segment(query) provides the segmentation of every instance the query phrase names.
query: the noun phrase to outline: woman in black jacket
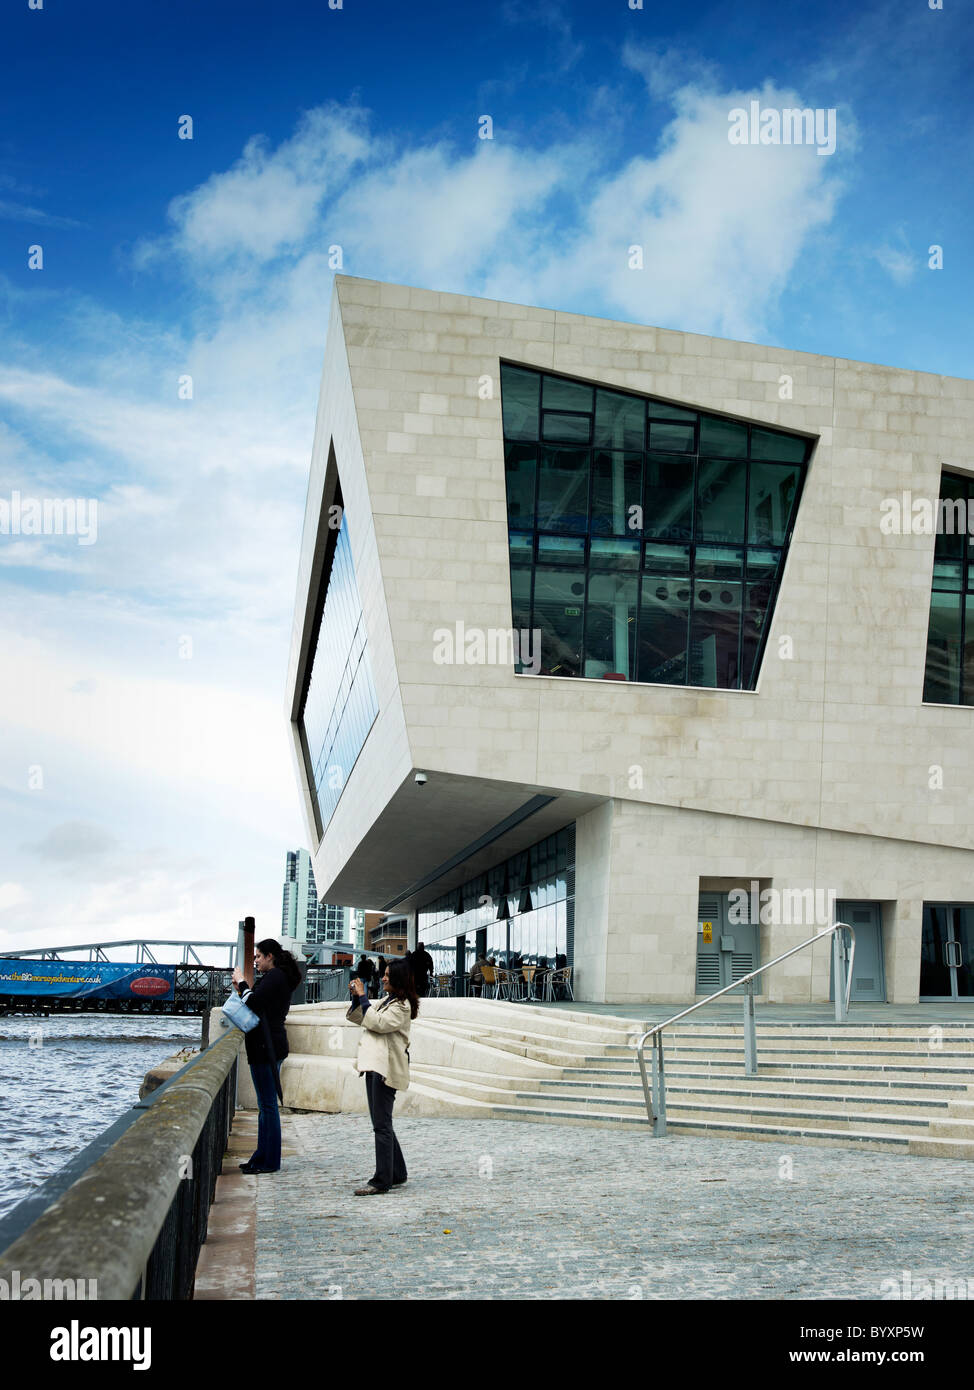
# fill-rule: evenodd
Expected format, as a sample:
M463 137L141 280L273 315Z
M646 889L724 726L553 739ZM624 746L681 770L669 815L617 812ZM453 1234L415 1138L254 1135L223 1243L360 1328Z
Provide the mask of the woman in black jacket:
M239 968L233 971L233 982L246 1005L261 1019L260 1024L245 1035L247 1056L258 1102L258 1136L257 1149L248 1161L239 1165L244 1173L277 1172L281 1166L281 1129L278 1105L280 1065L289 1054L285 1021L292 993L301 980L300 968L295 958L271 938L257 943L255 950L255 965L259 977L251 990Z

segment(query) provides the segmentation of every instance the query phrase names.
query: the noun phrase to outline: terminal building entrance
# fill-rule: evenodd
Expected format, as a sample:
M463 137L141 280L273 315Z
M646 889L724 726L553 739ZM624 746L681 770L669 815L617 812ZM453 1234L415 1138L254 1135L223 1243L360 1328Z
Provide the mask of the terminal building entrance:
M919 995L921 1000L974 999L974 973L971 968L974 957L974 904L925 903L923 914Z

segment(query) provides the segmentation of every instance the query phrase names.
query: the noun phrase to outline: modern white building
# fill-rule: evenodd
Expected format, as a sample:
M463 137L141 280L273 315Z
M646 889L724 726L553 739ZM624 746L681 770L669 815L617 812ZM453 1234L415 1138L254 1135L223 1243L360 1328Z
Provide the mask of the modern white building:
M974 999L974 776L974 551L956 521L974 490L974 382L524 306L338 276L332 302L300 561L287 705L317 882L330 902L367 902L406 916L441 968L464 967L477 949L573 965L576 999L615 1002L691 1000L783 952L839 914L857 928L854 999L911 1003L919 998ZM762 998L806 1003L830 997L828 950L816 945L764 976Z

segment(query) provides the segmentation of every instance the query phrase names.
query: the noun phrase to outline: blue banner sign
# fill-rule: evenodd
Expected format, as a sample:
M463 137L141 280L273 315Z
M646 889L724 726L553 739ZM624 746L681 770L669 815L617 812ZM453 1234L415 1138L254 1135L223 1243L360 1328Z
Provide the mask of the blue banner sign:
M0 959L0 997L11 995L68 998L147 1000L174 1000L176 967L122 963Z

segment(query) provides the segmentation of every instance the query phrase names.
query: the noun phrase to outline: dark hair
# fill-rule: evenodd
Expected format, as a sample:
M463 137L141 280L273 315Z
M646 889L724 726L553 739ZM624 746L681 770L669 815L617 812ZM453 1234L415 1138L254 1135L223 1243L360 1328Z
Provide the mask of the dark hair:
M411 1019L416 1019L419 1009L419 1002L410 968L404 960L391 960L387 965L387 970L389 977L389 991L391 995L402 1001L409 1001Z
M255 950L272 957L274 967L282 970L292 993L301 981L302 976L299 964L291 952L287 951L274 939L265 939L255 944Z

